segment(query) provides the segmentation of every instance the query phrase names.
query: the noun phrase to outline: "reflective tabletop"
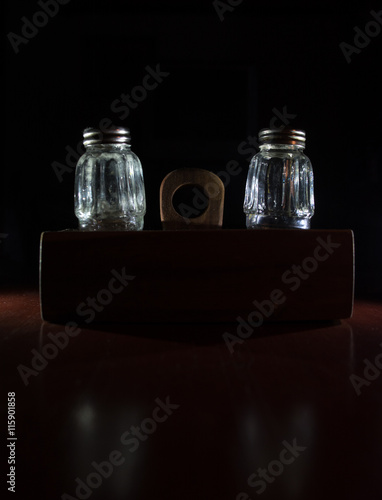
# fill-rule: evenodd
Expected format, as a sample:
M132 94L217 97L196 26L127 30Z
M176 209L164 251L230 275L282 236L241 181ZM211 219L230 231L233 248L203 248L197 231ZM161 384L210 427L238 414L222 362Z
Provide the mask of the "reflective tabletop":
M236 324L140 324L79 326L75 324L55 325L41 322L38 291L15 289L1 291L1 343L3 455L7 455L6 472L13 475L15 498L144 500L151 499L216 499L245 500L258 498L271 499L382 499L381 472L382 456L382 304L371 301L356 301L352 319L334 322L302 322L265 324L239 337ZM6 485L3 473L3 489L11 487L11 481Z

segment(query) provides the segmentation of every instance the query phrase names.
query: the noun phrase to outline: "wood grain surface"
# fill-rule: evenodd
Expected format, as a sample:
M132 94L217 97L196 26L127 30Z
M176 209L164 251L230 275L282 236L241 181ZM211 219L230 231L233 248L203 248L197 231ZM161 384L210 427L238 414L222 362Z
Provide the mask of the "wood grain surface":
M99 232L68 231L44 233L41 240L40 287L43 319L55 322L64 322L68 320L84 321L93 316L97 322L207 322L236 321L240 316L246 323L257 324L263 321L310 320L324 320L350 317L352 312L354 281L354 258L353 235L351 231L299 230L214 230L186 231ZM121 274L134 277L125 280Z

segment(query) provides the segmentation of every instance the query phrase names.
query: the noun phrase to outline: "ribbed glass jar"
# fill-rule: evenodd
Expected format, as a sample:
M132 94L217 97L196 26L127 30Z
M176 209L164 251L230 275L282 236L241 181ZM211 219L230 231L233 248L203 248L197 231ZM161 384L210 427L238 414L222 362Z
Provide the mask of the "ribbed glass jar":
M74 200L75 206L75 214L79 222L79 229L92 231L143 230L146 203L143 172L139 158L131 150L129 129L119 127L102 132L98 129L86 128L83 133L86 151L79 160L76 167Z
M314 215L314 197L313 170L309 158L304 154L305 140L305 131L290 129L275 130L264 129L259 132L260 151L251 160L248 173L245 193L244 208L247 228L291 228L310 229L310 218Z

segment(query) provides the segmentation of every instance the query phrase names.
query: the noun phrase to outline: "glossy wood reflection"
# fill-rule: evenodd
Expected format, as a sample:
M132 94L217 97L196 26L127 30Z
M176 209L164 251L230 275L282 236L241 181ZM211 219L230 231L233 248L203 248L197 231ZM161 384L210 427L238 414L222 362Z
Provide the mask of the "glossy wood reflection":
M36 291L22 292L1 293L1 347L4 390L16 392L17 420L17 481L20 498L42 498L147 499L255 499L259 493L266 499L378 499L381 444L380 434L382 377L375 370L374 380L364 379L365 358L375 365L377 356L382 352L382 308L380 304L356 302L353 319L339 322L306 322L268 325L257 328L247 339L232 346L232 354L223 339L225 331L235 336L237 324L193 325L129 325L86 328L40 322L38 295ZM359 387L359 396L350 380L354 373L368 382Z

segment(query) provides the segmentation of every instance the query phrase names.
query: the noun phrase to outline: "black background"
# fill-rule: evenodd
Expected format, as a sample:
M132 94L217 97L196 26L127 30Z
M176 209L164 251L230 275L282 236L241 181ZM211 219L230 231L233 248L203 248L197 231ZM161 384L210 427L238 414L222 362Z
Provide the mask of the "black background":
M242 168L240 175L232 176L226 190L224 227L245 228L242 206L249 158L256 152L254 146L242 146L263 127L268 127L276 109L291 114L290 125L307 131L306 153L311 159L315 175L316 214L312 220L312 228L349 228L354 229L356 244L357 295L380 294L382 272L381 143L381 61L382 31L347 62L339 44L345 42L354 45L355 26L363 30L372 17L370 10L380 11L381 5L371 2L256 2L247 0L225 12L221 21L212 1L128 1L101 1L73 0L59 7L59 12L15 53L7 36L11 32L21 36L24 16L30 21L41 8L36 1L7 1L4 41L6 48L6 78L3 152L1 194L1 278L3 282L37 282L39 237L42 231L77 227L73 207L74 171L64 173L60 182L52 166L55 161L66 165L67 146L76 150L85 127L98 125L105 118L131 129L132 149L143 163L148 207L144 229L160 229L159 206L159 185L164 176L173 169L188 166L204 168L217 173L225 169L230 160L237 160ZM169 74L124 120L111 109L112 103L142 83L147 67L156 68Z

